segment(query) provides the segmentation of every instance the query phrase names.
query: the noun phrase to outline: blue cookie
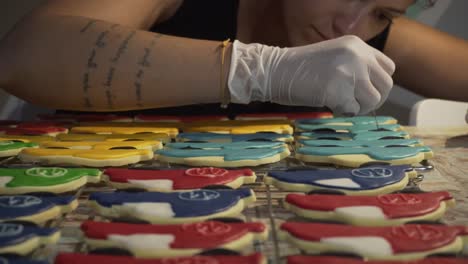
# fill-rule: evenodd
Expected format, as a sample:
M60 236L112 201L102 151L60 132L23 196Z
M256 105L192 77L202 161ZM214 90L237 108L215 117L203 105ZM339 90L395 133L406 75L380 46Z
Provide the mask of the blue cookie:
M48 221L57 218L62 214L67 213L75 209L79 205L75 196L44 196L17 195L13 196L0 196L0 222L9 221L21 221L30 222L38 225L42 225Z
M58 229L44 228L13 223L0 223L0 254L12 254L24 256L29 254L41 246L57 242L60 237L60 233Z
M397 120L392 117L386 116L379 116L375 117L371 116L357 116L353 117L341 117L337 118L307 119L301 119L296 121L296 124L319 125L323 124L332 125L372 125L375 127L377 122L379 125L388 124L396 124Z
M33 260L25 258L12 257L4 256L0 256L0 264L48 264L48 262L46 261Z
M322 124L314 125L316 124L311 124L297 123L296 126L297 131L310 131L308 132L319 131L341 132L356 133L374 131L376 132L381 131L398 131L402 130L401 126L397 124L387 124L379 125L378 127L374 124L361 124L349 126L335 125Z
M389 140L376 140L372 141L368 140L299 140L299 145L303 145L307 147L383 147L406 146L421 146L422 142L418 139L391 139Z
M247 205L256 201L254 193L251 189L243 188L235 190L212 190L204 189L189 191L168 193L166 192L150 192L132 193L128 192L106 193L93 193L90 197L90 204L103 216L116 219L128 219L145 221L151 223L181 223L196 222L221 217L233 217L239 215Z
M367 132L354 133L342 132L302 132L297 135L299 139L320 139L341 140L377 140L400 139L409 139L409 133L402 131L369 131Z
M404 189L407 185L410 179L417 176L417 172L407 165L401 165L399 166L380 166L361 168L349 170L311 170L271 171L264 179L265 183L273 185L282 190L287 191L309 192L314 191L336 191L350 195L372 195L387 194Z
M433 157L433 153L431 149L425 146L413 147L382 147L378 146L368 147L306 147L308 146L299 148L296 152L296 158L305 162L320 163L332 164L347 167L359 167L365 164L377 162L392 165L406 165L416 164Z

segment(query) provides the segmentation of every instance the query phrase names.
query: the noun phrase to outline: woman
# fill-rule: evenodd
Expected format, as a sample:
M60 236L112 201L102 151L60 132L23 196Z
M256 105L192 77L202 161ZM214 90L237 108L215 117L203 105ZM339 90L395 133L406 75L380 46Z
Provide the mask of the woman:
M464 69L468 68L468 43L402 17L415 0L258 0L254 1L246 0L99 0L49 0L25 18L0 44L0 86L9 92L32 103L60 109L87 111L108 111L142 109L197 104L227 102L244 104L257 101L291 105L319 107L325 106L339 114L365 114L377 108L385 101L393 84L392 75L397 83L425 96L468 101L468 76ZM220 41L229 38L237 40L223 48Z

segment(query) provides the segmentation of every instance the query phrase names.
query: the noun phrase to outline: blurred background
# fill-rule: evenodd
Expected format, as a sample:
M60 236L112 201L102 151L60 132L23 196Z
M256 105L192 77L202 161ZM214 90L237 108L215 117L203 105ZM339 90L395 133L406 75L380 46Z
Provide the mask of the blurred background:
M468 9L468 1L464 0L438 0L434 7L423 11L413 10L410 15L421 22L432 26L446 32L468 40L468 16L465 14ZM399 120L401 124L407 124L409 119L411 107L423 98L400 87L395 87L392 92L388 101L377 113L379 115L389 115L393 116ZM0 38L13 27L15 23L36 6L40 4L43 0L0 0ZM30 105L6 93L0 89L0 119L16 119L29 120L35 117L36 113L46 113L54 111Z

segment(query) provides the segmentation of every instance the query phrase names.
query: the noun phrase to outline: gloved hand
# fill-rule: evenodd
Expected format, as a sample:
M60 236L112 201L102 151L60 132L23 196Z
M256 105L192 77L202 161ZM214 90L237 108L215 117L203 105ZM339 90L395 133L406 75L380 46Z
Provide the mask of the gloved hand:
M395 70L395 65L392 60L379 51L371 47L356 36L345 36L335 39L301 47L287 48L280 48L257 44L244 44L238 41L234 41L228 83L232 102L246 104L254 101L271 102L288 105L294 105L318 107L327 106L335 113L348 115L365 114L381 106L386 99L393 85L393 81L391 77Z

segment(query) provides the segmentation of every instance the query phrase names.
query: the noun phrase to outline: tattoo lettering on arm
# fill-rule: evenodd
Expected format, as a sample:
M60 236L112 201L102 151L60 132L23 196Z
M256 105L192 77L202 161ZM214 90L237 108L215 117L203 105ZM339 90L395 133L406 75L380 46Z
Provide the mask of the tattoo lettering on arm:
M97 69L98 65L96 61L97 54L99 49L105 48L107 45L106 38L110 32L110 30L106 30L99 33L93 46L87 61L87 64L83 76L82 87L84 94L84 105L88 108L92 107L91 99L89 95L89 91L91 87L90 80L92 71ZM80 31L83 33L97 22L96 20L92 20Z
M142 89L145 72L145 68L146 69L151 67L150 57L157 39L161 38L163 36L160 34L156 34L149 44L147 48L145 46L142 58L139 60L138 65L139 67L136 74L136 79L134 83L135 89L135 93L137 101L137 106L139 107L143 107L142 98Z
M117 63L128 48L128 45L130 41L134 36L136 33L136 31L132 31L124 40L122 43L119 47L116 54L111 60L113 63Z
M80 31L80 33L84 33L90 28L98 21L96 20L90 20Z

